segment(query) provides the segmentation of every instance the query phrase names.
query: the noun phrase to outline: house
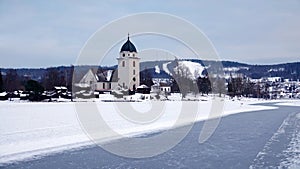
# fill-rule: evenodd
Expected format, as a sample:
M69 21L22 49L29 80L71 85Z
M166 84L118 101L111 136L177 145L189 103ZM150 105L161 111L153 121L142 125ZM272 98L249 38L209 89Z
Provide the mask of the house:
M171 91L171 86L167 85L169 84L164 83L160 83L160 91L166 93L170 93Z
M112 89L116 88L118 84L117 83L117 75L115 70L109 70L98 72L98 70L93 69L89 69L88 71L82 78L79 82L80 83L74 84L78 87L84 88L88 88L93 91L99 91L103 93L104 92L109 91Z
M0 93L0 100L8 100L8 93L7 92L4 92Z
M161 93L166 94L171 93L171 86L166 83L160 82L161 83L157 83L151 86L151 92L154 93Z
M137 93L146 94L150 94L150 90L151 90L148 86L144 85L140 85L142 86L138 86L136 91Z
M158 83L157 83L151 86L151 92L154 93L160 93L160 87Z
M67 87L63 86L54 86L54 91L58 93L68 92L67 91Z

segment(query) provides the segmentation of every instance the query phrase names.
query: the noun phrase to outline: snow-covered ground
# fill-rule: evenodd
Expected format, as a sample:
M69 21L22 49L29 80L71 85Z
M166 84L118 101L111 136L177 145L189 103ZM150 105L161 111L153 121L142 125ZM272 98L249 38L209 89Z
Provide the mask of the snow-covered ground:
M0 165L3 164L18 161L65 150L91 145L92 143L82 130L79 122L74 104L69 102L55 103L10 102L9 101L0 102ZM110 127L120 134L125 135L139 134L145 132L149 132L173 127L176 120L180 113L181 105L182 101L168 101L164 102L156 101L156 103L161 103L165 104L165 112L154 122L147 124L138 124L128 121L121 116L115 108L117 104L130 104L133 108L142 113L147 113L151 108L154 102L138 102L126 103L104 102L97 101L93 103L89 102L81 104L96 104L101 114ZM266 102L280 102L285 105L300 105L299 101L286 100L284 101L267 101L252 99L234 100L224 99L224 110L222 116L238 113L271 109L275 109L276 107L252 105L252 104ZM206 120L210 115L211 108L214 98L209 97L204 101L198 102L198 114L196 121Z

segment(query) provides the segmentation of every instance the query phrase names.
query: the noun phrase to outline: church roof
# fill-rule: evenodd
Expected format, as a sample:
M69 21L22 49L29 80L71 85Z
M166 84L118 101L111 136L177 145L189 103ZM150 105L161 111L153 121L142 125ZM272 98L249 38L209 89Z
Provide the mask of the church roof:
M94 74L98 77L97 81L100 82L117 82L118 80L118 78L117 69L113 70L100 71L102 72L100 73Z
M120 52L126 51L133 52L137 52L137 51L134 45L129 39L129 34L128 36L128 40L125 42L121 48Z

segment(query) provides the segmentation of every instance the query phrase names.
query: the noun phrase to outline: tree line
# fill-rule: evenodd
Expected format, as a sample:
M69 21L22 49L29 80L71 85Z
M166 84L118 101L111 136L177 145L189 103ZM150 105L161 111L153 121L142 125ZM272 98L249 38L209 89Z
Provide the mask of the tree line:
M209 93L218 94L221 98L221 96L226 94L231 97L235 97L235 96L239 97L244 96L244 97L267 98L268 96L268 84L256 83L250 81L250 79L245 76L232 77L231 74L228 80L220 76L214 77L210 77L207 73L195 79L189 77L190 71L185 67L177 68L172 76L173 80L172 87L172 92L180 92L184 97L188 93L200 94L202 95L206 94L207 96Z
M232 97L238 96L262 98L266 98L268 94L267 90L269 86L266 84L255 83L251 82L249 78L245 77L234 77L230 76L230 78L226 79L223 77L212 77L208 76L208 74L197 77L199 78L193 79L189 78L189 73L188 68L183 67L176 70L172 76L172 80L171 87L172 92L180 92L184 96L188 93L190 93L206 95L210 93L217 94L220 96L226 94ZM54 86L66 86L70 91L72 88L72 81L74 69L74 65L68 69L62 71L57 68L48 68L40 79L32 79L28 76L19 76L16 69L9 69L4 76L0 72L0 92L6 91L7 92L12 92L18 90L28 91L32 91L35 93L41 93L45 90L52 90ZM146 71L141 74L141 84L145 84L150 87L153 84L151 75L149 71Z
M47 68L43 76L38 79L33 79L29 76L19 76L16 69L11 69L7 70L5 74L3 76L1 69L0 70L0 92L6 91L7 92L11 92L19 90L28 91L42 92L45 90L52 90L54 86L66 86L70 91L72 87L72 79L74 68L73 66L69 68L62 71L57 68Z

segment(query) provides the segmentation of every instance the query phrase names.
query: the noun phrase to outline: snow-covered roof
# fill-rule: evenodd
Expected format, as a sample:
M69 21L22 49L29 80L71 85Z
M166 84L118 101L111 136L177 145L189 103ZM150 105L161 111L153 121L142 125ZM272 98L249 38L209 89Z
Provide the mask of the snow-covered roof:
M74 86L84 88L90 87L90 84L84 83L77 83L75 84L74 85Z
M6 92L2 92L1 94L0 92L0 96L2 96L2 97L7 95L7 93Z
M110 81L112 76L113 70L108 70L107 73L106 80L109 81Z
M270 82L280 81L281 79L281 77L269 77L266 79Z
M54 86L54 89L59 90L66 90L68 89L64 86Z
M160 87L169 87L171 86L165 83L160 83L160 85L159 83Z
M149 88L149 87L145 85L141 85L136 88Z
M95 74L96 78L97 76L97 81L100 82L111 82L116 81L116 78L118 78L114 76L117 76L117 72L118 71L114 70L109 69L111 70L102 71L99 73Z

